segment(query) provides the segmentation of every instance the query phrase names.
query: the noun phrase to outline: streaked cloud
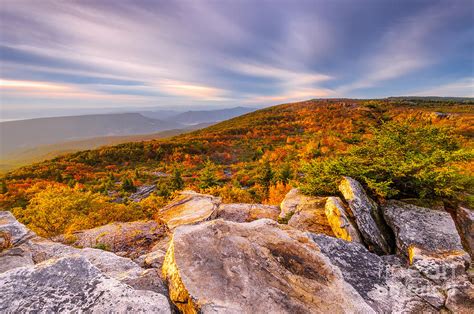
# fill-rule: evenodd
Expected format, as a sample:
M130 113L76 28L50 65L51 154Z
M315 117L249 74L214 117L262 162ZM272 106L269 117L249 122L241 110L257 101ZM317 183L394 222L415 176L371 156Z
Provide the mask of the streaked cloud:
M196 1L169 1L123 0L111 6L109 1L23 1L4 1L0 7L0 79L14 86L0 88L1 111L14 111L18 105L25 109L29 104L36 109L63 106L74 109L110 106L129 109L135 107L225 107L243 104L262 106L317 97L379 97L435 90L439 87L458 84L467 77L472 77L474 36L472 0L432 1L385 0L337 1L249 1L225 2L204 0ZM466 95L460 88L450 88L455 96Z
M461 97L474 97L474 77L470 77L459 80L455 82L443 84L438 86L432 87L426 90L419 91L415 91L411 94L419 96L440 96L447 97L455 95Z

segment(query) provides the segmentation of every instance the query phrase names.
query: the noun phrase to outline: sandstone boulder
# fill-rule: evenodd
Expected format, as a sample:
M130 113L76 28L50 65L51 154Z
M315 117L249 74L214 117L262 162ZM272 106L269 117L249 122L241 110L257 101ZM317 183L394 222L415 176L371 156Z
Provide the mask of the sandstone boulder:
M355 218L356 223L361 234L370 250L380 254L390 254L392 241L391 236L391 232L384 222L383 216L375 202L368 197L361 184L352 178L344 177L339 186L339 189L349 206Z
M220 218L225 220L237 222L248 222L259 219L266 218L271 219L276 221L280 213L280 209L278 206L257 204L247 204L240 203L236 204L221 204L218 209L217 216L216 218Z
M1 298L0 307L0 312L83 312L100 313L113 311L117 313L138 312L170 313L170 308L165 296L154 292L145 290L139 291L104 275L100 270L92 265L86 258L79 256L69 256L44 262L31 267L22 267L13 269L0 275Z
M383 212L387 223L391 226L395 233L396 243L398 252L408 258L411 265L425 274L428 278L441 282L464 273L470 261L469 255L463 249L460 238L457 232L454 222L449 213L439 210L435 210L405 203L398 201L392 200L387 202L383 207Z
M330 226L332 230L336 237L348 241L352 241L362 243L362 240L358 230L340 198L338 197L328 197L325 206L325 213Z
M191 191L182 191L178 197L165 207L160 210L158 214L158 218L165 223L169 230L173 230L180 225L193 224L208 220L214 219L217 215L217 209L221 202L220 198L209 195L201 194Z
M299 230L326 234L334 237L334 234L326 216L325 211L326 197L313 197L304 195L297 189L292 189L285 197L281 204L280 221L287 221L287 224Z
M181 226L175 230L163 267L163 275L168 282L171 299L182 312L189 313L279 313L348 312L369 313L373 311L351 285L344 281L340 273L320 251L317 245L305 233L277 223L266 218L247 223L235 223L219 219L197 225Z
M108 250L116 253L120 252L122 256L134 258L149 252L156 242L166 236L166 230L165 226L154 221L138 221L136 222L117 222L91 229L78 231L69 236L61 236L54 239L64 243L78 247L100 248Z
M474 211L469 208L460 206L456 211L456 222L461 235L461 239L464 244L464 246L472 258L474 255Z

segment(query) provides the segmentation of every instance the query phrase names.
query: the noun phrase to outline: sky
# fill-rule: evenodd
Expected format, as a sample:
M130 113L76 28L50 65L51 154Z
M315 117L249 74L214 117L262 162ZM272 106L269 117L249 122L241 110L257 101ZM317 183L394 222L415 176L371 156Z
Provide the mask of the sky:
M223 108L236 106L259 107L315 98L351 97L356 98L375 98L404 95L455 96L474 97L474 0L434 0L357 0L271 0L213 0L152 0L102 0L58 1L0 0L0 110L2 120L26 117L86 113L90 112L160 108L182 109Z

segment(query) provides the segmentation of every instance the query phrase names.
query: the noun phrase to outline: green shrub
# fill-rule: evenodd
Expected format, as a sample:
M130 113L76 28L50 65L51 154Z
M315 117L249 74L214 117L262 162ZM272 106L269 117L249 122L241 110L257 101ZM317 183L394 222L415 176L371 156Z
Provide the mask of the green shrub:
M429 125L414 127L408 123L388 122L382 124L380 129L373 129L373 137L350 150L346 155L324 160L313 160L303 166L304 177L301 187L304 193L312 195L324 195L337 193L337 185L342 175L350 176L363 183L375 196L383 198L392 197L443 198L458 199L462 193L473 186L473 178L472 173L464 173L460 170L464 162L474 159L472 149L462 149L459 138L449 130Z

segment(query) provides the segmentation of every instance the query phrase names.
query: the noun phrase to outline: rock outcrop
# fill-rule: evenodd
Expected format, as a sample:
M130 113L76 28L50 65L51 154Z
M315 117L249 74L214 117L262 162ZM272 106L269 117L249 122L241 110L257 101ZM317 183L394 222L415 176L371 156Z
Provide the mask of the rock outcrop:
M182 312L189 313L274 313L347 312L369 313L373 311L351 285L344 280L337 268L333 266L307 234L267 219L263 219L248 223L235 223L220 219L195 225L182 226L176 229L163 266L163 275L168 282L171 299Z
M167 236L165 226L154 221L139 221L135 222L129 222L113 223L95 228L75 232L71 235L57 237L56 240L69 245L80 247L101 248L132 259L149 252L154 245L163 238Z
M281 204L280 221L287 221L287 224L299 230L326 234L334 237L334 234L326 216L325 211L326 197L313 197L304 195L297 189L292 189L285 197Z
M391 232L384 222L383 216L375 202L368 197L361 184L352 178L344 177L339 186L339 189L349 206L355 218L356 223L365 243L367 244L370 250L380 254L390 254L392 241L391 236Z
M420 273L405 268L393 257L397 263L389 263L381 257L368 251L363 245L321 235L312 234L312 238L318 245L323 253L328 256L332 263L339 268L345 280L352 285L370 306L378 313L409 313L430 312L435 313L443 308L445 299L442 289L423 277Z
M158 219L165 223L169 230L173 230L180 225L193 224L208 220L214 219L217 215L217 210L221 202L220 198L209 195L200 194L192 191L182 191L178 197L165 207L160 210L158 214Z
M471 259L474 255L474 211L467 207L459 206L456 211L456 223L458 228L460 232L461 239L464 245L468 252L471 256Z
M445 280L447 276L457 276L457 274L464 273L470 261L470 257L463 249L460 238L457 232L454 222L449 213L445 211L429 209L405 203L399 201L391 200L386 203L382 208L386 221L392 228L396 237L396 243L398 252L408 258L411 265L423 272L427 277L433 280L440 281Z
M249 204L239 203L237 204L221 204L218 209L217 217L225 220L237 222L248 222L253 221L259 219L266 218L271 219L276 221L280 213L280 209L278 206L257 204Z
M131 260L102 250L89 248L79 249L38 237L17 221L10 213L0 212L0 216L4 218L0 222L0 228L14 244L0 251L0 281L2 301L0 305L0 312L24 312L41 310L45 312L68 311L74 311L81 312L85 311L100 312L104 311L125 312L131 309L148 312L170 313L170 308L165 295L167 290L154 270L144 270Z
M16 246L30 239L36 235L22 224L18 222L15 218L10 212L6 211L0 211L0 250L6 249L10 247Z
M0 305L0 312L4 313L11 312L88 312L95 313L106 312L127 313L132 309L136 312L170 313L169 303L164 295L155 292L144 290L136 290L131 287L105 275L85 258L77 254L72 256L49 260L31 267L23 267L15 268L7 272L0 274L1 300Z
M330 226L332 230L336 237L344 240L362 243L362 239L358 230L340 198L338 197L328 197L325 206L325 213Z

